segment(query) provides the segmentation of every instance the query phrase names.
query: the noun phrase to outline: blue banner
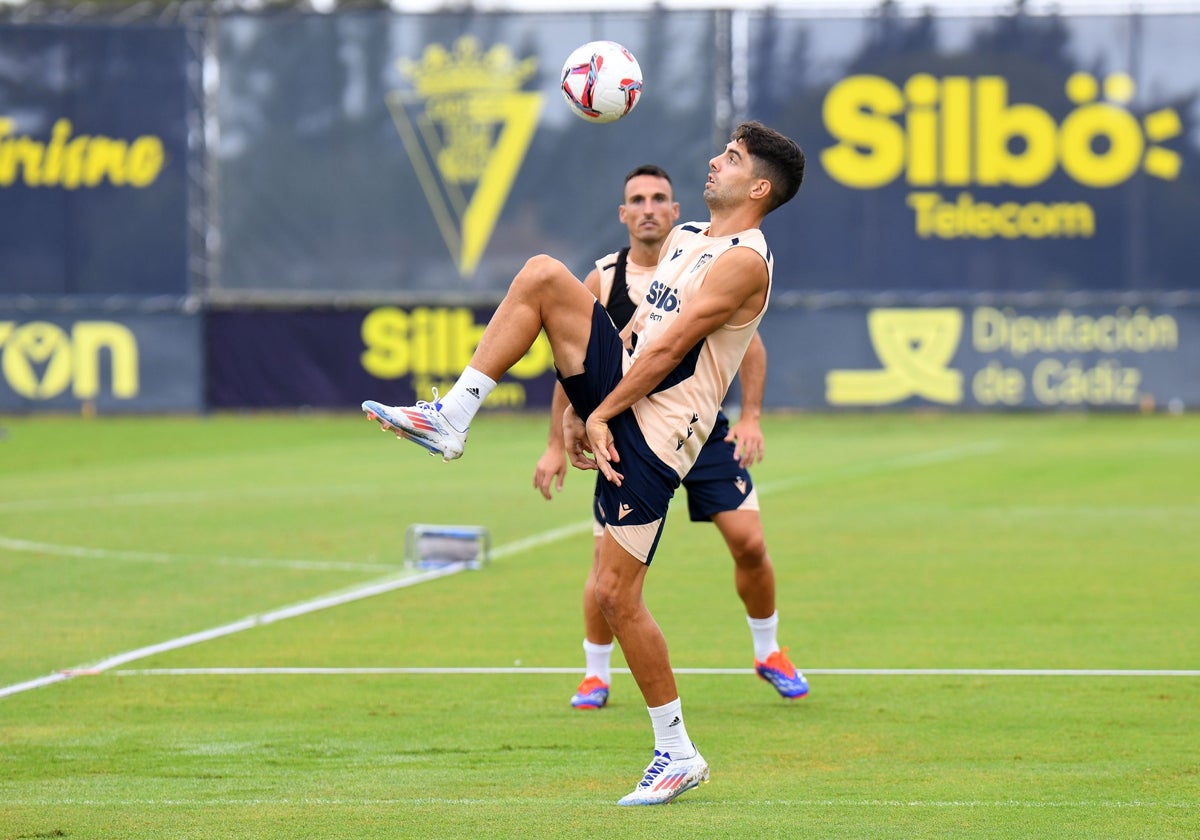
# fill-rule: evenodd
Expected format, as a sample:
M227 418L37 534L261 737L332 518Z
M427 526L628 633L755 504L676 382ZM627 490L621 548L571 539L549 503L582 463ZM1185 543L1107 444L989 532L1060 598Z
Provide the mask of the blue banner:
M770 407L857 409L943 407L951 409L1179 410L1200 406L1200 306L1087 304L1076 306L871 307L854 305L815 309L801 307L772 309L761 328L772 360L769 367L765 401Z
M810 173L796 201L768 219L764 229L776 250L778 290L860 297L881 291L911 297L933 291L963 299L998 293L1035 294L1052 301L1077 292L1200 291L1200 238L1193 233L1200 210L1200 134L1196 130L1200 93L1200 14L1090 15L1009 14L983 17L903 16L884 10L879 15L849 20L770 11L754 13L749 36L748 113L797 136L807 150Z
M374 399L389 404L411 404L419 399L430 400L434 388L445 394L469 362L494 308L487 307L421 306L407 308L386 306L371 308L317 308L281 311L248 310L215 310L206 316L207 400L211 408L266 408L315 407L356 411L364 399ZM499 383L484 408L517 409L549 407L555 382L553 356L544 334Z
M187 115L192 99L186 76L190 53L183 28L174 26L0 25L0 198L0 295L183 296L188 292L187 166L189 157Z
M0 311L0 412L75 411L108 413L193 412L202 410L203 377L201 343L201 315L172 312L134 313L78 308L67 315L57 311Z

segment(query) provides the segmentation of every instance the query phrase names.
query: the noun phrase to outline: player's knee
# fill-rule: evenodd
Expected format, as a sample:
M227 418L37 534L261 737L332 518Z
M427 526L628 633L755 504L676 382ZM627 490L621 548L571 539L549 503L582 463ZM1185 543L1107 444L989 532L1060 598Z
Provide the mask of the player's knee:
M629 607L626 589L620 585L614 578L600 576L593 582L593 594L596 602L606 619L610 621L619 621L622 614Z
M729 547L735 563L741 568L749 570L758 569L769 563L765 542L761 534L743 535L729 542Z
M515 278L514 282L529 285L539 286L551 283L565 274L569 275L569 271L562 262L546 254L539 254L528 259Z

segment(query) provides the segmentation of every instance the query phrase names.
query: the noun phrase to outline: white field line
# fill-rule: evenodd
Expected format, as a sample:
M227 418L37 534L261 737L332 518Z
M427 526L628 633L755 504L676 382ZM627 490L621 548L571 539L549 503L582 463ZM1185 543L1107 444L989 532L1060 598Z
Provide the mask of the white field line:
M216 808L273 806L282 807L491 806L527 806L530 799L518 797L413 797L409 798L333 797L289 797L133 798L103 799L85 798L25 798L0 801L4 806L29 808L78 807L159 807ZM706 799L689 800L688 809L733 810L761 807L796 807L842 809L959 809L1022 810L1065 809L1194 810L1200 807L1200 801L1108 800L1099 799L1068 801L986 800L786 799L745 799L723 795L720 800ZM539 803L567 806L594 805L595 798L552 796L539 798Z
M579 674L579 667L511 667L232 667L133 669L112 671L114 676L215 676L342 675L545 675ZM905 668L817 669L802 667L801 671L807 675L844 676L941 676L1026 677L1200 677L1200 670L1096 669L925 668ZM755 674L751 668L673 668L674 673L680 675L722 676L727 675L745 676ZM612 673L629 674L628 668L613 668Z
M313 561L265 558L203 557L154 552L115 550L38 542L0 535L0 550L27 553L38 553L53 556L87 559L145 562L165 564L192 561L212 562L221 565L248 567L271 567L312 570L394 572L399 568L399 564L345 562L339 561Z
M352 602L460 572L469 567L465 564L458 563L421 573L390 577L243 619L206 630L114 655L94 664L70 668L28 681L0 687L0 698L53 684L80 675L101 673L139 659L219 638L264 625ZM590 521L583 521L543 532L493 549L490 556L494 559L521 552L533 547L587 532L591 527Z
M132 507L145 507L207 503L215 500L230 502L239 499L276 499L299 498L311 500L312 494L309 488L280 486L243 488L235 492L222 492L219 497L215 493L200 491L185 491L142 493L117 493L106 495L0 500L0 513L49 511L58 512L69 509ZM351 485L335 485L321 486L321 496L341 496L366 495L373 489L363 484Z
M60 682L82 674L98 674L139 659L218 638L266 624L362 599L461 571L463 564L453 564L445 569L397 578L393 577L240 620L235 622L115 655L94 664L69 668L35 679L0 687L0 698ZM763 492L773 492L834 477L861 475L879 471L949 461L998 451L1001 446L996 440L974 443L878 461L815 476L810 481L804 476L758 488ZM591 521L584 521L541 533L492 550L493 559L505 556L591 530ZM136 494L125 498L141 503L150 500L146 495ZM145 553L146 557L163 558L167 556ZM83 551L77 547L59 547Z

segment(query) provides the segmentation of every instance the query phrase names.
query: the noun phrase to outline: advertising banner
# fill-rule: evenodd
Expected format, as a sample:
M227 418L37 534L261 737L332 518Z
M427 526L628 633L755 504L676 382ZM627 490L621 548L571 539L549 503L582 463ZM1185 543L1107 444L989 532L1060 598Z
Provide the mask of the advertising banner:
M172 312L137 313L75 310L67 316L57 311L0 311L0 412L77 411L107 413L194 412L202 409L201 315Z
M187 215L188 111L193 99L186 77L190 53L183 28L173 26L0 25L0 296L184 296L187 292L188 219Z
M617 217L625 173L646 162L666 166L674 178L684 216L706 213L701 199L709 159L725 142L715 136L715 15L710 12L670 12L661 9L642 12L533 14L397 14L384 11L337 15L277 16L225 15L216 22L222 82L215 101L221 139L215 151L222 240L211 291L218 301L274 300L287 295L329 301L356 294L359 300L498 300L517 270L535 253L553 254L582 276L596 258L625 244L626 232ZM597 38L617 39L637 56L648 85L634 110L618 123L590 124L570 111L560 91L562 66L573 47Z
M886 11L852 20L754 12L748 42L748 112L800 139L808 155L809 173L797 200L767 219L764 229L775 248L779 291L846 295L854 300L880 291L910 296L932 291L967 299L995 293L1034 294L1053 301L1078 292L1200 291L1200 238L1193 233L1200 208L1200 56L1200 14L903 17Z
M1180 410L1200 405L1200 306L1086 304L1077 306L872 307L851 305L822 309L791 308L771 310L761 329L772 358L789 360L769 365L766 393L768 406L819 409L940 408L955 409Z
M390 404L411 404L418 400L431 400L434 387L446 394L468 362L495 308L432 305L415 307L327 308L296 310L216 310L208 313L206 323L208 403L211 408L273 408L306 407L356 411L366 398ZM528 352L499 383L484 405L488 409L549 408L556 377L549 343L543 333Z

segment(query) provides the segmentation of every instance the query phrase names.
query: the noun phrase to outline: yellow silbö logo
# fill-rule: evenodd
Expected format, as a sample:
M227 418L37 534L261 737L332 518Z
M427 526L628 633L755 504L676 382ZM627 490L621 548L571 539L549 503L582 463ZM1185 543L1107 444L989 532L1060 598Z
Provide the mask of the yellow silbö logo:
M533 57L518 61L507 47L500 44L484 51L476 39L464 35L450 49L438 44L427 46L419 63L403 58L397 64L401 74L414 84L411 92L392 91L386 102L439 227L461 276L468 279L475 273L535 132L543 101L542 93L520 90L537 69Z
M1183 134L1182 120L1173 108L1158 109L1139 118L1127 108L1137 89L1132 77L1115 73L1101 80L1087 73L1075 73L1066 80L1064 90L1073 107L1059 122L1040 105L1010 101L1008 80L1000 76L963 77L916 74L901 85L874 75L850 76L832 87L823 104L823 122L836 143L819 154L824 167L833 179L853 189L877 189L900 179L919 190L909 194L907 202L914 212L916 233L922 237L952 238L1089 237L1095 233L1094 211L1087 202L984 202L965 190L974 187L1034 188L1045 183L1060 170L1080 186L1099 189L1120 185L1140 172L1160 180L1178 179L1183 159L1165 144ZM963 190L949 197L929 187Z
M833 370L826 376L827 400L830 405L859 406L890 405L911 397L922 397L934 402L952 405L962 402L962 373L948 367L960 343L963 323L962 311L952 308L932 309L872 309L868 315L868 326L871 343L882 367L875 370Z

